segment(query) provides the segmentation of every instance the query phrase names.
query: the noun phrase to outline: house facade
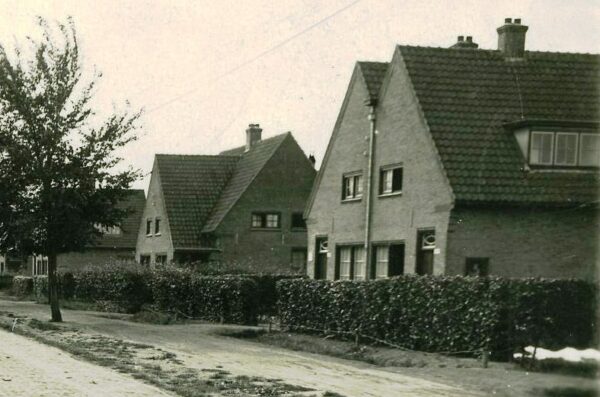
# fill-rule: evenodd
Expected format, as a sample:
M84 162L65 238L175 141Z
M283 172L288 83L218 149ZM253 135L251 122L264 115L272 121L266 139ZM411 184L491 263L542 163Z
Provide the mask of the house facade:
M596 278L598 234L598 203L600 140L598 125L600 56L587 54L568 54L525 51L526 28L519 19L508 20L498 31L498 50L482 50L468 37L461 36L451 48L397 46L390 63L357 62L306 211L309 245L307 273L313 278L358 279L383 278L406 273L443 274Z
M138 236L136 257L141 263L154 265L164 263L216 262L274 269L281 267L305 268L306 262L306 228L302 215L316 173L314 167L289 132L262 140L262 130L258 124L251 124L246 132L246 145L213 156L201 155L156 155L145 208Z
M144 191L132 189L128 193L125 199L119 203L118 207L129 210L119 226L98 229L102 234L94 243L89 245L79 252L62 253L57 256L57 271L62 272L75 272L80 271L90 266L103 266L109 264L134 262L138 228L144 206L146 201ZM48 275L48 258L42 255L34 255L24 256L13 254L0 257L0 274L25 275Z

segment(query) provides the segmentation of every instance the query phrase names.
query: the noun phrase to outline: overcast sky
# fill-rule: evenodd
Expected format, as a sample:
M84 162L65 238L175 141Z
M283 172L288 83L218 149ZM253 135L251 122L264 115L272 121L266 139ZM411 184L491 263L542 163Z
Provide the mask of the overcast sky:
M481 48L496 49L497 29L506 17L519 18L529 27L526 42L527 50L600 53L600 0L472 1L378 0L176 1L108 1L54 1L0 0L0 42L9 46L35 31L35 15L64 22L68 15L74 17L85 67L96 66L103 74L97 93L98 113L105 113L129 100L134 108L145 108L140 138L125 151L126 163L149 173L155 153L212 154L244 143L246 126L250 123L261 123L264 138L290 130L306 153L315 155L320 163L341 105L355 62L359 60L390 61L395 44L447 47L454 43L457 35L471 35ZM135 184L139 188L146 188L148 178Z

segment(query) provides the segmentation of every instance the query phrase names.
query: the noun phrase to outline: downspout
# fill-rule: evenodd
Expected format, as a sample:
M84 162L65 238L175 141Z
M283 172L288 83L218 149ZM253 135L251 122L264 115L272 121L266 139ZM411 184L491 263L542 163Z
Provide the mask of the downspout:
M371 236L371 210L372 204L371 200L372 196L372 185L373 173L374 151L375 137L376 115L375 116L376 103L374 100L367 100L366 103L370 109L368 117L370 124L369 138L368 159L366 194L365 225L365 238L364 242L365 254L365 279L369 279L372 273L371 264L370 242Z

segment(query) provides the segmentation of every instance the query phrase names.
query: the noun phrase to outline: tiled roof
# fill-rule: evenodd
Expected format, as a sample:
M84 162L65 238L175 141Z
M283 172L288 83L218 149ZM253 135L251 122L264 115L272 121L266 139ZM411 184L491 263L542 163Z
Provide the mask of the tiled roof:
M156 160L163 193L165 207L167 214L174 248L193 248L198 246L202 226L206 221L219 198L221 193L231 176L240 158L238 156L174 155L156 154Z
M290 134L289 132L257 142L247 153L244 146L222 152L221 155L233 155L241 157L233 174L229 182L220 196L218 201L213 210L210 217L204 225L203 232L209 232L214 231L227 214L267 162L273 155L277 149Z
M385 62L375 62L359 61L358 65L361 71L362 77L364 78L369 94L370 100L377 100L380 89L389 63Z
M122 221L120 226L121 234L115 235L105 235L97 240L93 247L106 248L128 248L135 249L137 241L138 232L145 204L145 195L143 190L132 189L123 201L116 206L121 209L126 209L130 211Z
M600 107L599 89L600 77L600 59L599 55L559 53L527 52L523 61L506 61L499 51L488 50L454 49L398 46L457 201L472 202L557 204L590 202L597 200L599 184L598 173L559 171L524 171L524 161L513 133L504 128L503 124L520 120L585 121L597 121Z

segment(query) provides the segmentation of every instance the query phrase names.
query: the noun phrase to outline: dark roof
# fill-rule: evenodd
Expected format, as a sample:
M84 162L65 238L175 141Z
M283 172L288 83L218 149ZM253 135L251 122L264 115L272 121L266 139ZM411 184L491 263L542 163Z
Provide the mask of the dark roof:
M115 235L105 235L98 239L93 246L95 248L128 248L135 249L137 241L138 232L145 204L145 195L143 190L131 189L124 200L118 203L117 208L124 209L129 211L120 224L121 234Z
M216 203L210 217L204 225L203 232L209 232L214 231L227 214L268 161L286 138L292 134L288 132L257 142L250 151L245 152L245 146L240 147L222 152L221 155L232 155L241 156L236 168L229 182Z
M388 67L389 63L385 62L375 62L359 61L358 65L361 71L361 74L364 80L371 100L376 101Z
M499 51L489 50L456 49L398 46L457 202L473 202L559 204L596 201L599 187L598 172L533 172L524 170L525 163L512 131L505 129L503 124L522 120L549 120L553 122L598 121L600 70L600 59L599 55L562 53L527 52L522 61L506 61Z
M185 248L198 246L202 226L206 221L219 198L221 193L231 176L240 158L236 156L176 155L157 154L155 160L160 180L174 248Z

